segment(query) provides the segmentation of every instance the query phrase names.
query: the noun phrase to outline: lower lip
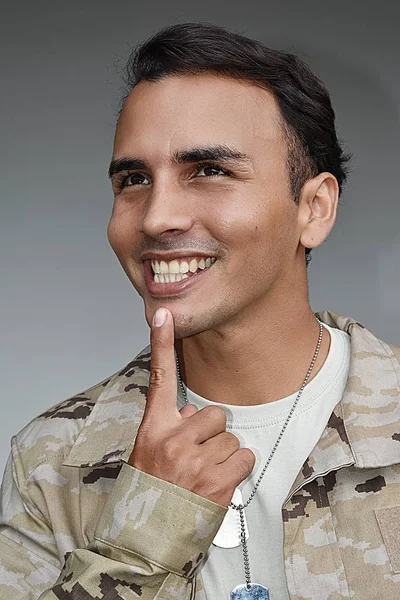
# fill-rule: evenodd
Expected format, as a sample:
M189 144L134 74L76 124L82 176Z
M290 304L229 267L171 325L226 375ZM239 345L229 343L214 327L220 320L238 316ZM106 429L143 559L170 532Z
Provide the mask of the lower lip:
M212 265L203 271L199 271L178 282L162 283L155 283L150 259L143 262L144 268L145 284L150 295L157 297L166 297L178 295L195 285L203 278L204 274L212 268Z

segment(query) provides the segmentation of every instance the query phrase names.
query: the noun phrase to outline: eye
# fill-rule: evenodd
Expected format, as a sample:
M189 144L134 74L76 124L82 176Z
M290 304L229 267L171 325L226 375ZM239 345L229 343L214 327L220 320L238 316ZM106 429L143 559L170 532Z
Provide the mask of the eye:
M212 177L220 175L229 175L229 171L220 167L217 165L204 164L202 165L198 165L195 172L196 176L205 177ZM199 175L202 171L204 173L203 175Z
M147 185L146 180L149 181L147 177L140 173L134 173L123 177L123 178L121 182L121 187L129 187L137 185Z

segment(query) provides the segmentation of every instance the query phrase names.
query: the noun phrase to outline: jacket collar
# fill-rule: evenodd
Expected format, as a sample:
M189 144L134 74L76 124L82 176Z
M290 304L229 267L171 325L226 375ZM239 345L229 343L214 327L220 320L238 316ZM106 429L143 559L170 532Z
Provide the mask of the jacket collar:
M292 488L299 487L309 480L345 465L352 464L359 468L383 467L400 462L400 350L380 340L358 322L351 318L324 311L316 314L324 323L347 332L350 336L351 344L350 370L346 388L342 400L336 407L321 438L305 463ZM113 376L99 397L63 464L67 466L90 467L123 461L128 461L143 414L149 378L150 360L150 345L138 354L136 358Z

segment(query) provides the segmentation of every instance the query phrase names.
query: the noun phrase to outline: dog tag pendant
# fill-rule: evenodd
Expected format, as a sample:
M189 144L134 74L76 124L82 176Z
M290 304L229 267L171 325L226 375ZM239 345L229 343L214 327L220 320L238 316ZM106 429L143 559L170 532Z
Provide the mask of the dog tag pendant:
M220 528L217 533L213 541L213 545L223 548L233 548L241 545L241 530L239 513L240 512L229 507ZM240 488L236 488L232 498L232 504L239 505L243 504L243 500ZM246 541L249 537L249 534L245 517L244 515L246 535Z
M267 588L262 585L255 583L251 583L249 589L246 584L237 586L231 593L231 600L270 600L269 592Z

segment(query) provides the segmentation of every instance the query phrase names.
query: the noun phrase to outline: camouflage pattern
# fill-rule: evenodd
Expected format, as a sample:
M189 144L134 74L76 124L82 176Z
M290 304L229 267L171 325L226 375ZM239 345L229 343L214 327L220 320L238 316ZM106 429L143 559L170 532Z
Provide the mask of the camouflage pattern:
M148 347L123 369L89 389L51 408L35 419L12 439L12 451L5 470L1 494L0 577L0 598L6 600L134 600L207 600L201 577L202 561L226 513L226 509L189 491L141 472L127 464L143 413L149 377L150 353ZM321 438L304 464L283 507L285 566L290 600L335 600L339 598L358 600L392 600L400 595L400 349L382 342L355 320L328 312L316 313L328 325L347 331L351 337L351 360L349 377L343 398L336 407Z

